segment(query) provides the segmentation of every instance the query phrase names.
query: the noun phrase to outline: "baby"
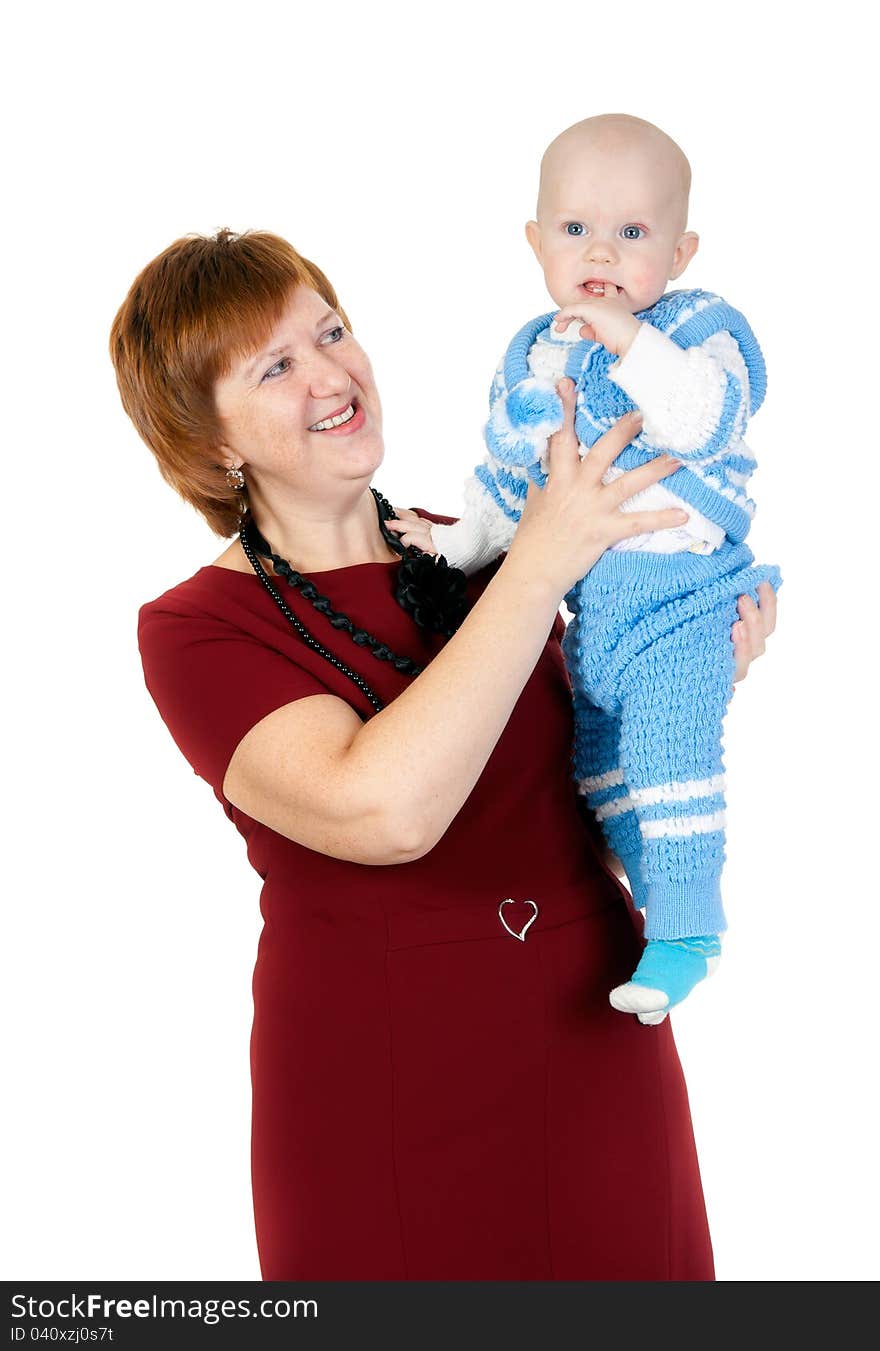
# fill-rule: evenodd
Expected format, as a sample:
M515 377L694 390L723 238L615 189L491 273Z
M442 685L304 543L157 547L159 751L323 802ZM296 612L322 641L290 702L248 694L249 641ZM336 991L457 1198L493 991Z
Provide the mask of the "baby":
M756 565L745 540L755 508L745 489L756 460L742 439L748 418L763 402L766 380L761 351L744 317L715 295L699 290L665 290L686 268L698 248L698 235L686 230L691 168L678 146L654 125L627 115L602 115L573 125L552 142L542 160L537 215L525 229L558 311L531 321L514 337L497 371L491 392L486 457L466 486L464 514L454 526L433 525L432 544L453 565L472 573L509 547L530 482L545 484L547 439L563 422L557 382L567 375L577 384L576 430L583 454L624 413L638 406L644 427L603 478L605 482L665 451L682 462L681 468L623 504L628 512L684 505L688 524L629 538L610 549L564 599L573 616L563 641L575 710L574 772L579 786L627 873L635 905L646 908L646 948L630 981L610 992L612 1006L658 1024L720 962L720 933L727 927L719 889L725 847L721 724L733 689L734 658L731 634L739 595L756 596L759 581L782 585L778 568Z

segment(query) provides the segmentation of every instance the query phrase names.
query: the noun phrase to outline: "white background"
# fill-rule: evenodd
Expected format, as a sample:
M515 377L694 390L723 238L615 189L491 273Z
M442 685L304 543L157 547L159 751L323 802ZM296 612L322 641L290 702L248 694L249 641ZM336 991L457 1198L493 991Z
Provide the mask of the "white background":
M877 1041L875 727L876 343L876 78L855 4L533 5L529 3L303 5L42 5L7 29L3 370L6 673L5 1014L5 1277L24 1279L258 1279L250 1196L248 1043L260 883L220 805L175 748L144 688L135 638L137 607L213 559L225 545L165 484L120 408L106 346L110 322L136 272L177 236L223 227L273 229L325 268L373 361L385 407L387 456L375 483L396 503L456 513L463 482L479 456L489 377L511 332L550 305L522 229L533 210L540 153L557 131L588 114L624 110L656 122L681 143L694 169L690 223L703 244L680 283L717 291L749 316L769 364L769 393L748 437L758 458L753 552L784 569L778 631L736 696L727 722L729 931L720 973L673 1016L690 1095L720 1280L875 1279L876 1121L870 1096Z

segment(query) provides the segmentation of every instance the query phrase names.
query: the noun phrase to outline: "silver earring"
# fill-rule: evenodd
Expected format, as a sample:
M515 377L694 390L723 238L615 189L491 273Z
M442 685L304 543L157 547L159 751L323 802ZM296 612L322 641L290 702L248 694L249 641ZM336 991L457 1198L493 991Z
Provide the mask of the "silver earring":
M243 473L240 468L231 468L226 471L226 483L232 489L239 491L245 487L245 479Z

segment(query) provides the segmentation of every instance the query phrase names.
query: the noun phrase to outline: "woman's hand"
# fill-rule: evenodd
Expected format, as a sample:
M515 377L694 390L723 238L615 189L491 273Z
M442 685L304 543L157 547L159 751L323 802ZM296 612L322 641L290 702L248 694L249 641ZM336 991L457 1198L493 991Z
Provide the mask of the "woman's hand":
M563 406L563 426L549 441L549 477L543 489L532 483L507 557L554 584L561 598L589 570L608 547L629 537L686 523L687 512L677 508L638 512L621 512L620 504L677 469L681 463L664 454L604 485L601 478L623 448L639 433L642 415L630 413L617 421L591 448L581 461L574 427L575 387L571 379L563 379L557 387Z
M396 518L389 519L385 523L388 528L396 533L403 544L407 546L414 545L425 553L434 555L438 553L431 536L431 522L420 517L413 510L396 508Z
M734 645L735 665L734 683L744 679L753 660L765 652L765 640L775 630L777 609L776 593L769 582L763 582L758 585L760 605L756 605L749 595L742 595L737 602L740 620L734 623L731 634Z

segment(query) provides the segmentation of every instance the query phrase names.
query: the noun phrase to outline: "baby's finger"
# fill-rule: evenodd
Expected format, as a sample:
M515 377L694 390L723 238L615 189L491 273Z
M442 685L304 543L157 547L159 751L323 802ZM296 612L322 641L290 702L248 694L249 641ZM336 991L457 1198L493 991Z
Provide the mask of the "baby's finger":
M617 286L607 281L604 285L604 293L606 297L613 296L617 296L619 292Z
M585 305L581 304L575 309L561 308L557 313L554 320L554 325L563 329L567 327L577 320L585 321L585 316L583 312Z
M406 545L414 544L426 552L435 552L429 524L416 516L417 525L412 522L387 521L386 526Z
M408 532L398 537L405 546L414 546L423 552L434 555L438 552L434 545L430 535L426 532Z

